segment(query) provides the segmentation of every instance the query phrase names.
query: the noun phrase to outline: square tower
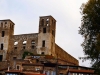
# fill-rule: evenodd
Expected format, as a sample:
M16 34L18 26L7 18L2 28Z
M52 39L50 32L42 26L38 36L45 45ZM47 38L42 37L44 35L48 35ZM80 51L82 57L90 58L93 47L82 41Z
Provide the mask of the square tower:
M38 46L37 53L39 54L50 55L54 55L55 53L55 40L56 26L56 20L51 16L41 16L39 22L39 28L38 41Z
M5 19L7 20L0 20L0 61L2 61L6 60L7 53L10 48L10 41L11 37L14 33L14 23L9 19Z

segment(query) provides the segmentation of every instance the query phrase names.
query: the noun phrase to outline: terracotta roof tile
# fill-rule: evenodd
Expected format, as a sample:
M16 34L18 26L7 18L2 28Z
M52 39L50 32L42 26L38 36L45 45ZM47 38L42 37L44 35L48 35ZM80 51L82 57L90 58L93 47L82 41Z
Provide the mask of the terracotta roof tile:
M25 73L25 75L46 75L44 74L37 74L29 73Z
M69 72L74 73L94 73L94 70L81 70L73 69L69 69Z
M6 70L5 72L23 72L20 70L8 70L10 71Z

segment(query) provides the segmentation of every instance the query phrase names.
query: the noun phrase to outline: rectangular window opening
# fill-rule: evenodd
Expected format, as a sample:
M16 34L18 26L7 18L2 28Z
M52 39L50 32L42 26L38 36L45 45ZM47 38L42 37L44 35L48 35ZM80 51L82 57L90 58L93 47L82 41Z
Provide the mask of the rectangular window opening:
M34 49L35 47L36 46L32 45L31 48Z
M25 49L25 46L23 46L23 49Z
M18 71L20 68L20 66L17 65L16 68Z
M0 61L2 61L3 55L0 55Z
M42 19L41 21L42 27L44 24L44 19Z
M17 47L14 47L14 50L17 50Z
M44 55L44 52L41 52L42 55Z
M54 33L54 30L52 30L52 35L56 35Z
M45 40L43 40L42 43L42 47L45 47Z
M43 33L46 33L46 28L43 28Z
M16 60L17 58L18 57L13 57L13 60Z
M1 44L1 50L3 50L3 44Z
M6 36L5 35L5 31L2 31L2 37Z
M4 23L7 24L7 22Z

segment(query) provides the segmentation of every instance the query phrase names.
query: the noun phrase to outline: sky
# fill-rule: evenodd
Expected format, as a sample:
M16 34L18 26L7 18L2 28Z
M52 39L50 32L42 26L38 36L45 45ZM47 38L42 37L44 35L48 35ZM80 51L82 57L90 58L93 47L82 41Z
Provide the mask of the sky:
M56 26L56 43L67 52L80 61L79 62L79 64L82 66L90 66L90 65L89 61L82 62L82 60L79 60L79 58L84 56L83 51L81 46L81 42L82 44L84 38L78 33L79 27L81 25L81 21L82 15L80 13L80 8L82 4L82 3L86 3L89 0L0 0L0 20L5 19L10 19L15 23L15 27L14 34L21 34L34 33L38 33L39 19L40 16L46 16L50 15L54 17L56 20L57 21Z

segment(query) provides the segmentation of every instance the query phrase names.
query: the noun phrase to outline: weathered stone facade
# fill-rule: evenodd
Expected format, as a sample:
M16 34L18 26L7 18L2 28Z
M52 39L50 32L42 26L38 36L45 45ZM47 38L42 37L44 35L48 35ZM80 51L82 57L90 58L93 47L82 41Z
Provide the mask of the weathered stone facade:
M76 59L61 48L56 44L55 43L56 26L56 20L51 16L42 16L41 18L40 16L39 25L39 31L38 33L26 34L16 35L12 34L14 33L14 23L10 20L9 19L5 20L0 20L0 61L10 61L14 59L22 59L22 56L25 51L28 51L36 55L37 54L47 55L51 55L55 57L56 58L62 59L73 65L79 65L78 60Z

